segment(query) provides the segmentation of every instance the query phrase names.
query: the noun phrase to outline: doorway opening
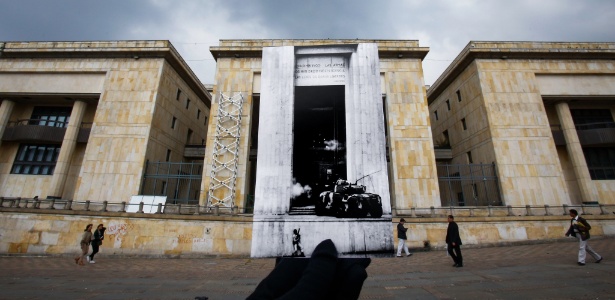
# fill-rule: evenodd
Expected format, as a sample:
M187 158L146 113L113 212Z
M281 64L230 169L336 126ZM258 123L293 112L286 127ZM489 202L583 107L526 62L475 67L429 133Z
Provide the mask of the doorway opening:
M295 86L293 145L293 188L291 203L291 209L295 207L312 207L322 191L331 190L337 178L347 179L346 152L345 89L344 85L338 86Z

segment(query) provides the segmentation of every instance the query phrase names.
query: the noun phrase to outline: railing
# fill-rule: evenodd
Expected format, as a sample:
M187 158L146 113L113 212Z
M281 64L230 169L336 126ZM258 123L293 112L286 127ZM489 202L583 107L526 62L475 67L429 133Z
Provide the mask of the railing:
M0 197L0 208L7 208L85 211L100 212L113 212L143 214L147 211L155 211L154 214L182 215L213 215L250 216L250 213L240 214L237 206L230 207L218 206L204 206L196 204L160 204L150 207L142 202L138 204L132 204L124 202L110 202L106 201L100 202L64 200L60 199L44 199L13 197ZM582 215L608 215L615 214L615 204L583 204L581 205L570 205L552 206L546 205L506 206L478 206L474 207L468 206L461 207L457 206L420 208L393 209L395 217L414 218L442 218L448 215L471 218L476 217L519 217L542 216L558 216L569 215L569 209L575 209Z
M28 141L62 143L66 130L67 122L53 121L41 119L22 119L20 120L8 122L4 133L2 137L2 141L28 142ZM87 143L90 134L92 123L82 122L78 134L77 142L82 143Z
M615 143L615 123L609 122L603 122L599 123L592 123L575 125L575 126L579 140L582 146L610 145ZM562 146L566 144L561 125L550 125L554 140L554 141L557 146Z
M425 208L393 209L397 216L408 218L424 218L445 217L449 215L464 217L514 217L537 216L546 216L569 215L569 209L576 209L581 215L606 215L615 214L615 205L611 204L591 204L569 205L564 204L560 206L540 205L512 206L463 206L435 207Z
M229 207L221 207L217 206L209 207L196 204L164 204L160 203L152 207L142 202L135 204L124 202L111 202L105 201L101 202L65 200L61 199L44 199L13 197L0 197L0 208L40 209L55 210L89 211L98 212L109 212L132 213L132 211L137 214L143 214L147 211L155 211L154 214L193 215L240 215L239 210L237 206Z

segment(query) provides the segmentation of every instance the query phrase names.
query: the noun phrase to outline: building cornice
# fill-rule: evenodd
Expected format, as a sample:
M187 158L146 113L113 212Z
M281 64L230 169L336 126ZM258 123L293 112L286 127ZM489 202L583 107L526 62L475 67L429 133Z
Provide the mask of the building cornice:
M382 40L360 39L287 39L266 39L264 40L220 40L220 45L210 47L210 51L216 61L220 58L239 58L243 57L258 58L262 58L262 49L265 47L290 46L307 47L350 45L362 43L374 43L378 45L378 53L380 58L411 58L423 60L429 51L429 47L419 47L418 41L414 40Z
M428 90L427 95L428 103L433 102L474 60L483 59L499 59L503 60L518 59L541 59L564 60L610 60L615 59L615 43L547 42L500 42L478 41L471 41L466 46Z
M164 40L156 40L152 41L111 41L59 42L0 42L0 59L35 59L56 58L79 59L111 59L115 58L146 59L150 58L165 59L176 71L179 75L186 83L209 108L211 105L211 96L206 88L179 54L170 41Z

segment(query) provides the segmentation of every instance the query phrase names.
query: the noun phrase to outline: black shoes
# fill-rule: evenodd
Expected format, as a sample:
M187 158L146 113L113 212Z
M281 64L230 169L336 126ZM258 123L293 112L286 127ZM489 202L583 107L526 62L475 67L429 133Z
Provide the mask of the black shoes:
M461 264L454 264L453 267L456 267L459 268L464 266Z
M595 263L600 263L603 259L603 257L601 257L601 258L595 261Z
M585 263L579 262L578 261L578 265L581 266L585 266Z

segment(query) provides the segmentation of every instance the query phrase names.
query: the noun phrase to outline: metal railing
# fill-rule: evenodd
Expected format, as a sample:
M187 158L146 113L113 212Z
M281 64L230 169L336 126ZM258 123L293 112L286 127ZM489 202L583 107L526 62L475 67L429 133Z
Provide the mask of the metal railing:
M569 205L565 204L560 206L540 205L510 206L466 206L462 207L458 206L421 208L394 209L395 215L400 216L414 218L426 218L445 217L449 215L464 217L515 217L538 216L546 216L569 215L569 209L576 209L581 215L606 215L615 214L615 205L611 204L591 204Z
M8 122L2 137L2 141L8 141L25 142L29 141L62 143L68 122L53 121L42 119L20 119L20 120ZM91 131L92 123L90 122L81 122L79 130L77 140L78 143L87 143Z
M57 199L43 199L15 197L0 197L0 208L38 209L45 210L66 210L81 211L104 212L114 212L143 214L150 211L154 214L193 215L239 215L238 206L226 207L213 206L209 207L196 204L168 203L164 204L160 203L154 206L146 204L142 202L135 204L124 202L112 202L104 201L100 202L88 201L80 201Z
M199 201L203 167L203 162L151 162L147 161L141 187L140 195L162 196L166 196L168 204L197 204Z
M239 213L239 207L206 206L195 204L181 204L162 203L152 206L144 203L132 204L125 202L107 202L79 201L56 199L44 199L13 197L0 197L0 208L38 209L45 210L63 210L105 212L113 212L143 214L150 211L154 214L185 215L232 215L252 216L248 213ZM570 205L565 204L560 206L538 205L514 206L468 206L462 207L456 206L420 208L393 208L395 217L414 218L441 218L451 215L458 217L474 218L499 217L561 216L568 215L570 209L575 209L582 215L610 215L615 214L615 204L592 204Z

